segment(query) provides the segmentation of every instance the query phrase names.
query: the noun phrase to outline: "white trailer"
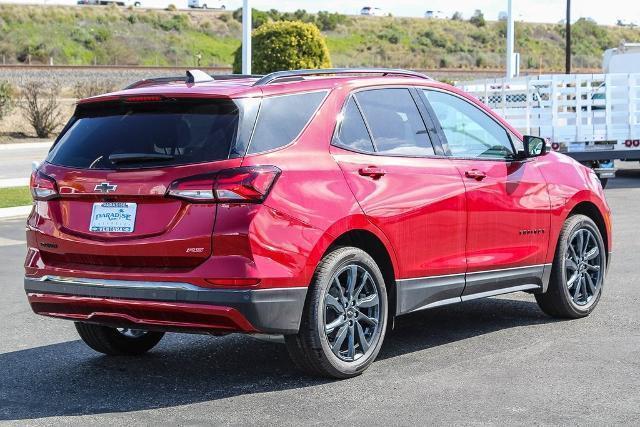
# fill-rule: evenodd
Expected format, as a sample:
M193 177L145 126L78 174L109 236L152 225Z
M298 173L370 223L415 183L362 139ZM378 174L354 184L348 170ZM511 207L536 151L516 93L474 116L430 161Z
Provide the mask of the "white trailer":
M539 136L550 139L552 150L561 152L593 168L605 185L607 179L615 177L614 160L640 160L640 73L616 73L608 74L543 75L508 79L494 79L459 82L458 87L475 96L494 110L524 134Z

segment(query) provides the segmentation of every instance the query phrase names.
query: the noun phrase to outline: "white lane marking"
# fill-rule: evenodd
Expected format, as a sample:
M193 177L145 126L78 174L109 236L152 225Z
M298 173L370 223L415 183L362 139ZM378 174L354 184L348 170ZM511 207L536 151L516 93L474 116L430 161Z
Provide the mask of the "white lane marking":
M0 247L14 246L19 245L23 245L27 242L26 241L22 241L4 238L0 236Z

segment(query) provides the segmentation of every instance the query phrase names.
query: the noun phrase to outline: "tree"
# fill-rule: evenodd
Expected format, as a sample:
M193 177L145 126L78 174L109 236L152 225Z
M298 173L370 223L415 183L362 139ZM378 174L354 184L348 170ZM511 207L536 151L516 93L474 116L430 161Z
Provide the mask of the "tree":
M298 69L308 69L331 68L331 62L328 49L324 38L317 27L314 24L290 21L270 22L253 31L252 38L253 53L252 72L259 74L265 74L276 71ZM241 47L236 51L234 63L234 72L239 73L242 67Z
M11 112L14 104L15 91L13 87L9 82L5 81L0 81L0 120Z
M457 21L461 21L463 20L463 16L461 12L457 11L452 15L451 20Z
M54 82L46 83L39 81L33 81L25 84L22 88L22 100L20 107L24 112L29 123L33 128L39 138L48 138L58 127L62 125L62 117L59 109L60 105L58 99L60 92L60 85Z
M486 23L484 16L481 10L477 9L469 20L469 22L476 26L477 27L483 27L487 24Z

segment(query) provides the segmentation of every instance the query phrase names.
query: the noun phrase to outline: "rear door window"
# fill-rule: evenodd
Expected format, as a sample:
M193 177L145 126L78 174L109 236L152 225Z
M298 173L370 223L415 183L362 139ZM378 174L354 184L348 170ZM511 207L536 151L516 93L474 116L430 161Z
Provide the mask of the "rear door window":
M404 88L392 88L369 90L357 93L356 98L371 132L376 151L381 154L413 156L419 156L434 155L434 149L425 125L417 106L409 90Z
M371 138L363 118L355 100L352 96L346 106L335 144L338 146L356 151L371 152L375 151Z
M268 97L263 99L253 136L250 143L248 154L254 154L279 148L293 142L303 130L321 104L327 93L326 91Z
M47 161L53 164L74 168L111 169L168 166L215 161L227 159L236 138L239 113L238 105L229 100L203 102L183 101L140 103L114 103L79 106L69 128L61 137L49 154Z

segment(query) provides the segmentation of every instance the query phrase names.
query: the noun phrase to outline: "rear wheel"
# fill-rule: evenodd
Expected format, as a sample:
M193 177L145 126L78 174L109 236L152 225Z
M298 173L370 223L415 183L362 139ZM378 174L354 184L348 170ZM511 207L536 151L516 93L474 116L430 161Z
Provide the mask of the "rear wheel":
M568 218L561 231L552 269L548 291L543 294L537 294L536 299L541 309L546 313L554 317L563 318L578 318L587 316L594 310L600 299L604 282L606 262L606 254L603 239L597 226L591 219L583 215L576 215Z
M114 328L103 326L78 322L74 324L80 336L85 343L94 350L109 355L140 355L150 350L157 345L164 335L162 332L155 332L124 328Z
M384 339L387 321L387 297L385 284L381 271L373 259L365 252L356 248L347 247L334 250L323 258L316 271L309 292L298 334L285 337L288 350L292 358L302 369L311 374L339 378L347 378L359 375L375 360Z

